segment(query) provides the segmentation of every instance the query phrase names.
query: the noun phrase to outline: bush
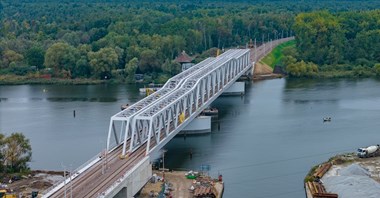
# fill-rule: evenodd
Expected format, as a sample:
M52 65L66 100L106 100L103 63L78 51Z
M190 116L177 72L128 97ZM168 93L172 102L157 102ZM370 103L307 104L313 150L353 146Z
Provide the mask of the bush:
M30 67L26 66L12 66L14 67L10 67L9 70L10 73L14 73L13 74L22 76L27 74L30 70Z
M372 75L371 68L363 66L358 66L353 68L353 73L355 77L367 77Z
M373 68L376 75L379 76L380 76L380 63L376 63L378 64L375 64L374 68Z
M166 74L160 74L157 79L156 81L158 82L156 83L163 84L170 78L170 75Z

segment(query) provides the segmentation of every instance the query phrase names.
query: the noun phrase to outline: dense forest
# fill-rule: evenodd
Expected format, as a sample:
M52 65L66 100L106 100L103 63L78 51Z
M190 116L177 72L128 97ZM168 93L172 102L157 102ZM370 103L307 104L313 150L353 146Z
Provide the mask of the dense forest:
M372 11L356 11L333 13L327 11L323 11L307 13L302 13L297 16L293 28L296 34L297 50L289 51L284 61L290 74L294 76L317 76L319 71L333 75L344 75L348 74L356 76L370 76L374 74L380 75L380 10L374 10Z
M0 78L9 74L26 76L30 78L39 78L48 74L54 77L70 79L81 78L104 79L106 78L124 82L133 82L135 73L144 73L147 81L157 80L162 82L180 70L180 66L174 60L179 53L184 51L193 57L204 57L210 48L227 48L246 45L249 39L256 39L259 43L273 39L290 36L296 33L298 51L303 53L290 53L295 63L301 59L318 65L357 62L360 55L352 57L350 53L343 52L348 42L354 42L357 33L364 39L369 37L363 32L347 33L347 27L371 17L374 21L367 23L370 26L379 21L378 16L371 16L375 11L363 13L351 10L372 10L380 7L380 1L317 1L313 0L295 1L202 1L116 1L99 1L81 0L77 1L37 0L4 0L0 5ZM329 62L325 62L324 58L331 55L321 55L318 59L309 56L316 51L306 52L309 47L321 39L309 38L310 42L305 43L309 36L302 26L313 22L313 17L303 13L317 10L329 10L314 15L321 15L322 23L332 19L332 23L339 23L340 31L326 37L335 43L328 43L330 51L339 51L339 58L329 58ZM372 64L379 59L365 58ZM323 13L331 17L324 19ZM341 45L340 49L335 49L336 45ZM368 32L375 37L375 33ZM358 25L356 29L363 27ZM313 31L313 27L307 30ZM346 17L346 22L342 21Z

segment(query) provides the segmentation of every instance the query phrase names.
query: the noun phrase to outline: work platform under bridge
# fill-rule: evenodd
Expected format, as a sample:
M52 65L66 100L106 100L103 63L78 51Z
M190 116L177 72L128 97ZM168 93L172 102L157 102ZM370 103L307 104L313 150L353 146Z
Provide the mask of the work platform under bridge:
M229 50L217 57L209 58L184 71L168 80L162 88L111 117L108 134L106 152L97 155L78 168L62 181L42 193L44 197L83 197L87 198L98 197L133 197L151 177L152 172L151 165L152 155L166 144L188 124L204 109L208 106L220 95L225 91L242 75L252 73L254 66L253 62L269 52L268 46L263 45L254 49L235 49ZM292 38L287 38L275 41L273 47Z

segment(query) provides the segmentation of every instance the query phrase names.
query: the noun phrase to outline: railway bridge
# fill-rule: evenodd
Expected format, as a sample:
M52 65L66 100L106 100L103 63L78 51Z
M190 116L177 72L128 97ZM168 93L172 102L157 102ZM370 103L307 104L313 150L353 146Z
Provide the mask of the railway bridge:
M252 49L231 49L216 57L208 58L168 80L162 88L111 117L105 152L94 157L73 172L61 182L56 184L43 193L43 197L89 197L132 197L142 188L152 175L151 164L152 157L156 153L207 107L236 81L242 74L252 74L254 66L254 62L270 52L273 47L292 38L286 38Z

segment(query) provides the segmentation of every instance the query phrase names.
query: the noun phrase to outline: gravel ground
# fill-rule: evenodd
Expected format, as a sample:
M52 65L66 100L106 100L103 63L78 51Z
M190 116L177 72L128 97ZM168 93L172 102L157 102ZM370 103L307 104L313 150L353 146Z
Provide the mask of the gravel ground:
M11 183L5 184L9 187L8 188L13 190L13 192L17 195L23 195L20 197L30 197L32 191L37 191L40 193L52 186L55 183L62 180L63 178L63 173L61 172L49 171L32 171L32 173L26 178L22 178L21 180L15 181Z
M380 157L376 157L361 159L362 158L353 157L351 162L338 165L333 165L330 169L324 176L322 179L324 185L327 191L333 193L337 193L340 198L357 198L361 197L372 198L378 198L380 194Z

